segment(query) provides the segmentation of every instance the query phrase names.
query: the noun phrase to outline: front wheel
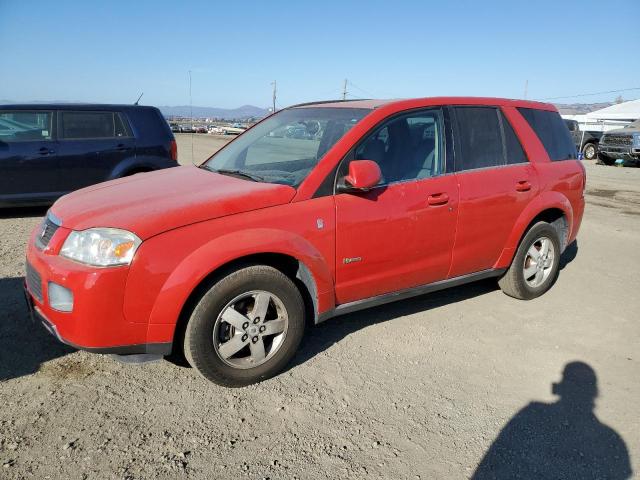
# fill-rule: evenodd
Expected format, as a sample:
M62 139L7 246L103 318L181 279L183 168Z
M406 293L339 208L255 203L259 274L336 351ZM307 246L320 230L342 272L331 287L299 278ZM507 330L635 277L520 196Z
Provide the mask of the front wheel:
M276 375L284 369L295 353L303 336L305 324L303 299L295 284L284 274L272 267L257 265L237 270L216 283L203 296L193 311L185 332L184 349L186 360L207 379L220 385L231 387L240 387L261 381Z
M585 159L588 160L593 160L597 155L597 149L595 144L590 142L590 143L585 144L583 148L583 154Z
M527 300L535 298L545 293L552 286L556 279L559 271L560 249L560 244L558 232L553 226L546 222L537 222L526 234L520 244L512 262L508 270L498 282L504 293L515 298Z

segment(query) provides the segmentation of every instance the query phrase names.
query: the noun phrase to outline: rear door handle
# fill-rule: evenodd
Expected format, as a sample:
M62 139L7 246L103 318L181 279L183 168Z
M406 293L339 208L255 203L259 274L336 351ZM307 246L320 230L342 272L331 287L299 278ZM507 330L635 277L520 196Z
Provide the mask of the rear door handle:
M516 183L516 191L521 192L525 192L531 190L531 183L525 180L523 180Z
M44 155L53 154L55 153L55 150L45 147L41 147L38 152L39 152L40 155Z
M449 202L449 197L447 193L436 193L438 194L433 194L428 196L427 200L428 204L434 206L443 205Z
M116 148L119 151L127 151L131 149L132 148L124 144L118 144Z

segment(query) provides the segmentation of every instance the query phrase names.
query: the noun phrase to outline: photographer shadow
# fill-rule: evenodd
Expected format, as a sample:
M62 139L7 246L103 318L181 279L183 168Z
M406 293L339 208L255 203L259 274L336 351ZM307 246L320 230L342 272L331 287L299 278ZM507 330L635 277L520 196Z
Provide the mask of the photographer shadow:
M621 480L630 478L632 473L629 455L625 442L615 430L601 423L593 412L598 391L596 375L593 369L585 363L576 361L567 364L564 369L562 382L553 386L553 393L561 397L554 403L532 402L514 416L501 431L487 452L472 476L472 480L523 479L557 479L566 478L586 480L595 479Z

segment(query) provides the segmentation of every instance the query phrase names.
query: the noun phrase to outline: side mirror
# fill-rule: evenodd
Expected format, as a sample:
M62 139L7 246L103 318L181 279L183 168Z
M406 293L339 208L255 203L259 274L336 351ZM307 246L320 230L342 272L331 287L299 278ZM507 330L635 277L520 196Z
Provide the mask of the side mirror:
M376 162L369 160L352 160L349 165L348 175L345 176L343 180L338 183L338 192L363 191L367 191L376 186L380 181L382 177L381 170Z

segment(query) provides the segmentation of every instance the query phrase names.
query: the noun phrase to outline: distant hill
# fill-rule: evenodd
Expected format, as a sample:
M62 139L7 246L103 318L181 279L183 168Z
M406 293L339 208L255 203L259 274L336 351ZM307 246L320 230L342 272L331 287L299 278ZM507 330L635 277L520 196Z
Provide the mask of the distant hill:
M564 104L555 104L561 114L568 115L573 115L584 114L588 113L608 107L614 104L614 102L604 102L600 103L596 103L586 104L582 103Z
M203 118L240 119L244 119L252 117L260 118L266 116L270 110L250 105L246 105L233 109L227 109L211 107L192 106L193 118ZM189 117L191 113L191 107L187 106L158 106L165 117L173 116L184 117Z
M213 107L192 106L194 118L207 118L234 119L240 120L254 117L261 118L269 114L269 110L251 105L246 105L233 109L228 109ZM578 114L584 114L604 108L613 105L615 102L603 102L599 103L589 103L555 104L561 114L573 115ZM158 106L165 117L173 116L182 117L190 117L190 106ZM74 103L76 102L54 101L33 101L29 102L19 102L22 103ZM0 104L10 104L15 102L0 99Z
M232 119L245 119L254 117L261 118L269 114L269 110L251 105L246 105L233 109L228 109L213 107L192 106L194 118L203 118L207 117L211 118ZM169 116L190 117L191 107L187 106L158 106L165 117ZM11 100L0 99L0 105L4 104L25 103L31 104L42 103L56 103L60 104L79 103L83 102L58 101L54 100L43 101L15 102Z

